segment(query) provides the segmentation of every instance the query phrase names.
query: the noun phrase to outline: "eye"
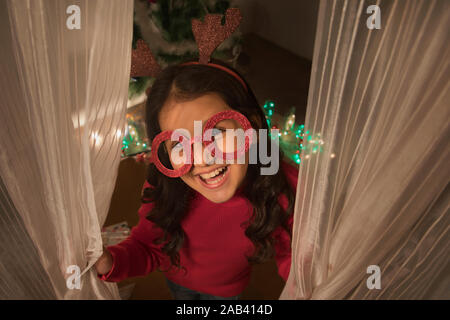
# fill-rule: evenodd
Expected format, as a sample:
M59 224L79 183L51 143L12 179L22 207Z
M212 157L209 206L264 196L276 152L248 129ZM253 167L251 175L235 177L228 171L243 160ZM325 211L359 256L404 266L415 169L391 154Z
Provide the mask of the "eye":
M171 141L171 147L172 151L174 149L182 149L183 147L183 143L181 143L185 140L189 140L186 138L188 137L182 136L180 138L179 136L179 141Z
M213 128L212 131L212 137L215 138L217 136L223 135L226 131L225 129L221 128Z
M172 144L172 149L178 149L182 148L182 144L179 142L174 142L173 146Z

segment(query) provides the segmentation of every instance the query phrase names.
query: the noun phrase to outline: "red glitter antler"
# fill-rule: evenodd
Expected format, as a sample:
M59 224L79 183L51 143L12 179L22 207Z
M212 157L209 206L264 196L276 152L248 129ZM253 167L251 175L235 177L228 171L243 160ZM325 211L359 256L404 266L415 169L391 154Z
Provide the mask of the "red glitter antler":
M206 64L209 62L210 56L215 49L236 30L242 18L239 8L230 8L226 10L225 18L226 18L224 27L221 24L222 15L218 14L209 14L205 16L204 23L194 18L192 21L192 30L199 49L199 63Z
M147 44L142 39L138 39L136 43L136 49L132 49L132 54L131 68L130 77L137 77L148 76L155 77L161 70L160 66L152 54Z

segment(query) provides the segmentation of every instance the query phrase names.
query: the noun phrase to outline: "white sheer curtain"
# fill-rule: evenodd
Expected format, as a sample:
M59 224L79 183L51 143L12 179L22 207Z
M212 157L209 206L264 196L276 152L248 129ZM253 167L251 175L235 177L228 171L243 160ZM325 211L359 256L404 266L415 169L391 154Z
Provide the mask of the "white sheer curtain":
M99 281L92 266L102 252L101 227L106 218L120 159L120 149L124 130L131 56L133 0L77 0L7 0L0 2L0 39L2 46L0 53L0 118L2 123L0 129L0 298L44 299L48 298L83 299L119 298L117 286ZM71 265L81 268L81 288L68 289L65 281L74 271L66 272ZM77 10L67 8L75 4L79 6L80 29L68 29L67 20L76 24Z
M293 242L293 259L289 278L280 299L407 299L450 298L449 264L450 242L449 188L450 160L449 140L450 136L449 47L450 4L447 0L387 1L342 0L338 1L321 1L320 5L307 113L305 126L324 140L323 152L315 154L303 154L297 193ZM365 13L369 5L378 5L381 11L381 29L368 29L366 22L371 13ZM367 274L367 267L374 264L380 268L381 289L368 289L367 280L372 274Z

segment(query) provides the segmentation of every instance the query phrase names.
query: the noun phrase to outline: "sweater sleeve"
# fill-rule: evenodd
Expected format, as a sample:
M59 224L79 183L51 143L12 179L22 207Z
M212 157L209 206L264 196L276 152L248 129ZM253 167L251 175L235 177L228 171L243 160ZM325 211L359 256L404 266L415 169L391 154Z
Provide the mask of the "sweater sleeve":
M275 240L276 238L275 249L275 258L278 269L278 273L286 282L290 271L291 261L291 239L289 235L284 228L280 226L275 230L274 235ZM290 165L283 163L282 167L286 175L288 182L293 189L295 195L298 178L298 170ZM284 195L280 195L280 204L283 209L287 210L287 199ZM294 217L294 215L292 211L287 222L289 230L292 232Z
M138 212L140 218L137 226L132 228L131 232L129 237L120 243L106 248L111 254L113 258L113 265L110 271L106 274L97 276L102 280L110 282L118 282L130 277L143 276L151 272L161 265L164 255L161 250L163 244L155 245L152 241L162 235L162 230L145 218L153 207L153 203L143 203Z

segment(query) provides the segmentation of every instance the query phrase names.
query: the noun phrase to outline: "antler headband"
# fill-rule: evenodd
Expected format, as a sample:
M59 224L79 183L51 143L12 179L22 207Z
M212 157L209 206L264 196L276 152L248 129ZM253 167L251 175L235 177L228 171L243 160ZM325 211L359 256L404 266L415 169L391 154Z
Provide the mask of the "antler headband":
M218 64L210 63L210 57L214 50L235 31L239 25L242 18L239 8L230 8L226 10L225 19L225 25L221 25L222 16L218 14L207 14L203 22L196 19L192 19L192 29L199 51L199 61L183 63L180 65L189 65L198 64L210 66L224 71L236 78L243 86L247 91L247 87L243 79L235 72L228 68ZM136 45L136 49L132 51L131 77L150 76L155 77L161 72L161 68L145 42L140 38Z

